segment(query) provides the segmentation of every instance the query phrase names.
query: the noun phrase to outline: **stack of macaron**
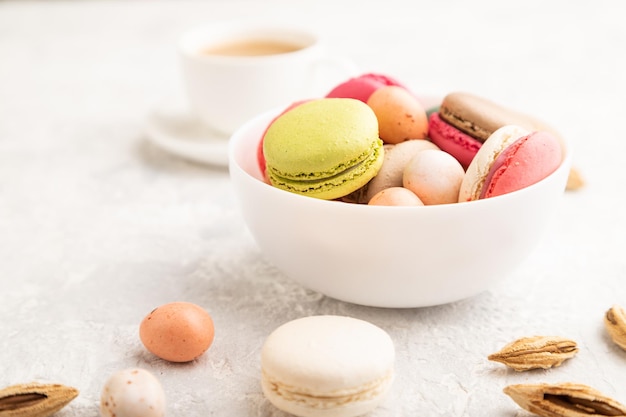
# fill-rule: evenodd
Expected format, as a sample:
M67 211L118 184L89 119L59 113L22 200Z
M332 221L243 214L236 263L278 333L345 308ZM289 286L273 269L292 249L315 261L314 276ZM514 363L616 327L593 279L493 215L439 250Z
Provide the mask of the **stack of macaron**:
M481 97L472 94L460 92L454 92L445 96L438 109L429 116L429 139L443 150L455 156L466 170L481 146L497 129L506 125L516 125L531 131L542 130L551 130L548 126L535 118L500 105Z
M426 109L423 101L400 82L388 76L368 73L348 80L336 86L325 97L305 100L292 104L272 120L262 136L258 149L258 161L268 183L280 189L316 198L374 205L432 205L471 201L509 193L536 183L554 172L561 164L564 154L562 142L557 134L539 120L471 94L456 92L447 95L436 108Z

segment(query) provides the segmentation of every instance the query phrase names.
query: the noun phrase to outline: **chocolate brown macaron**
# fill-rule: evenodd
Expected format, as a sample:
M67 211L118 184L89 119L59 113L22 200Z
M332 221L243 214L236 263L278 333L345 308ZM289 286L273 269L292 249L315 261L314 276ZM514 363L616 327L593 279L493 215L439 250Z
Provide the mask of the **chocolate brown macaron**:
M487 99L466 92L453 92L444 97L439 110L439 116L442 120L482 143L496 130L506 125L517 125L533 131L538 130L553 130L539 120L530 116L502 106Z

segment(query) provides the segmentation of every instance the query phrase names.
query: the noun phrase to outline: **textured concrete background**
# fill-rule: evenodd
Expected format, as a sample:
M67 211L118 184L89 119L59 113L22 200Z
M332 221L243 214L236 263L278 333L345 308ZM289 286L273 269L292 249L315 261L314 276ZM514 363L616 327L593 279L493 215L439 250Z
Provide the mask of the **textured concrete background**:
M313 314L343 314L367 320L389 331L397 347L397 378L389 398L372 416L526 416L501 390L511 383L572 381L589 385L626 403L626 353L612 345L602 326L603 313L614 303L626 306L624 193L626 178L622 171L625 146L622 124L626 86L623 53L626 37L619 1L582 2L534 0L513 4L498 2L331 1L305 0L237 1L0 1L0 386L35 380L64 383L79 388L82 394L58 416L97 417L98 398L105 379L116 370L138 366L154 372L166 390L169 416L284 416L264 400L260 388L259 350L268 333L287 320ZM478 297L439 307L399 310L369 308L335 301L296 285L265 261L241 220L225 169L188 162L149 144L143 132L145 116L158 101L182 94L174 41L189 26L227 18L254 16L285 18L315 26L328 39L331 52L352 58L365 71L389 72L422 94L443 94L455 90L469 90L545 118L563 132L574 149L574 163L588 180L585 189L564 195L559 212L536 252L514 273ZM213 314L217 338L208 353L193 363L174 365L155 358L144 349L138 337L139 321L157 305L180 300L197 303ZM536 334L560 335L575 339L581 347L577 357L554 370L517 373L485 358L515 338Z

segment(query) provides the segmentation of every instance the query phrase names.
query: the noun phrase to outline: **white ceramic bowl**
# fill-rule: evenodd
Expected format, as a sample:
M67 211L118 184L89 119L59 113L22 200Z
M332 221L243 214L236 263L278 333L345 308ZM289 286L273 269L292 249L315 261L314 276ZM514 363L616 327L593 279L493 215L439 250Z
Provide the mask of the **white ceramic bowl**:
M532 186L506 195L477 201L436 206L408 207L369 206L321 200L284 191L264 183L257 161L257 147L262 133L276 112L270 112L248 122L231 137L229 148L229 168L232 182L245 222L268 261L301 285L336 299L368 306L403 308L431 306L455 301L476 295L511 272L529 255L541 238L563 193L569 172L571 158L568 151L562 164L551 176Z

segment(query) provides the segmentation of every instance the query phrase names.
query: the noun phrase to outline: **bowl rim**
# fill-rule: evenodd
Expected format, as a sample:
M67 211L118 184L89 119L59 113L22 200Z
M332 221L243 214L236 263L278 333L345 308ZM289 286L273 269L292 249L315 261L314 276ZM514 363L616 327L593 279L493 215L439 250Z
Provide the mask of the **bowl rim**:
M264 121L269 122L285 108L282 107L278 109L273 109L256 116L245 123L230 136L228 149L229 171L237 170L250 179L266 187L268 192L285 196L289 195L295 199L304 199L310 204L318 204L321 208L335 207L339 210L367 210L372 212L377 211L387 211L391 210L395 213L434 210L462 210L469 207L478 209L485 205L500 204L506 199L516 199L521 194L530 193L565 170L569 171L572 159L572 153L568 142L565 138L559 137L563 154L559 167L549 175L536 183L518 190L494 197L476 200L434 205L412 206L381 206L344 202L333 200L326 200L289 192L275 187L260 179L261 171L254 175L242 166L237 156L237 151L245 140L249 131ZM255 146L252 150L256 156L257 147Z

